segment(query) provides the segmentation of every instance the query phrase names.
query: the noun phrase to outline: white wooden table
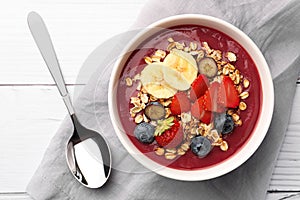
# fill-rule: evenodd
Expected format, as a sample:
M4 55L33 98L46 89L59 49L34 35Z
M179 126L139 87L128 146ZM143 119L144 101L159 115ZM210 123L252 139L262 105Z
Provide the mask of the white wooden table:
M46 67L28 30L26 19L28 12L34 10L39 12L44 18L50 32L70 91L74 90L76 76L82 64L87 57L97 46L110 37L128 29L136 18L146 0L26 0L9 0L1 3L0 10L0 136L0 199L31 199L25 192L26 186L41 160L45 150L67 112ZM300 199L300 106L299 102L300 96L300 84L298 84L291 118L286 137L273 174L268 193L268 199Z

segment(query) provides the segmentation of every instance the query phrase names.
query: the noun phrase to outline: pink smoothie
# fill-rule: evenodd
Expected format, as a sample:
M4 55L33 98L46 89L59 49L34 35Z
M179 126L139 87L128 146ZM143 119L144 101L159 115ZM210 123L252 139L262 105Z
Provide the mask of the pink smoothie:
M124 67L121 75L117 90L117 103L119 113L123 127L131 141L140 151L151 159L158 163L168 167L183 170L195 170L208 167L220 163L233 155L242 148L249 139L257 121L260 111L262 95L261 88L261 82L255 64L249 55L241 45L229 36L211 28L195 25L185 25L168 28L164 30L143 42L137 50L132 53ZM132 106L130 103L130 97L134 96L136 92L136 83L131 87L127 87L124 81L126 77L133 77L142 70L146 65L143 57L150 55L158 49L166 50L168 43L167 39L171 37L176 41L188 43L195 41L200 44L206 41L212 49L221 50L224 56L227 51L235 52L237 60L234 64L236 68L240 71L242 75L250 81L250 87L246 90L250 95L246 100L242 100L247 104L247 109L241 112L240 116L243 122L243 125L235 128L233 132L223 138L228 142L229 148L226 152L221 151L217 146L204 158L199 158L189 151L184 155L174 160L167 160L162 156L158 156L153 152L157 145L154 141L152 144L144 144L140 142L134 137L133 132L136 125L130 116L129 110Z

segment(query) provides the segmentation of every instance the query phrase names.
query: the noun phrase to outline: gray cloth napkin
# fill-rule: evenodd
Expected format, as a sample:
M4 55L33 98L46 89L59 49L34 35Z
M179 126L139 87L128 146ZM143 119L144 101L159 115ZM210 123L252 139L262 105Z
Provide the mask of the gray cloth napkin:
M198 182L188 182L178 181L166 178L149 171L134 160L123 148L114 132L108 115L107 100L107 89L109 76L111 72L111 62L121 49L122 45L112 45L108 42L100 46L90 57L91 62L89 64L97 67L90 80L76 101L76 111L80 120L85 126L102 132L108 140L112 150L113 164L113 170L109 182L103 187L99 189L88 189L80 185L72 176L67 166L64 154L67 140L72 132L71 120L67 117L52 140L38 169L27 187L27 192L35 199L101 199L105 200L134 199L159 199L164 200L185 199L222 200L226 199L231 200L261 200L265 198L273 168L285 134L288 123L295 90L296 82L300 68L300 11L300 3L296 0L283 1L279 0L247 0L237 1L209 0L164 0L151 0L144 6L136 22L134 27L143 27L161 18L182 13L197 13L211 15L225 20L238 27L251 37L263 53L270 67L275 87L275 110L270 128L262 144L253 156L245 163L235 170L221 177L206 181ZM128 41L135 32L118 37L121 41ZM104 52L103 46L107 47Z

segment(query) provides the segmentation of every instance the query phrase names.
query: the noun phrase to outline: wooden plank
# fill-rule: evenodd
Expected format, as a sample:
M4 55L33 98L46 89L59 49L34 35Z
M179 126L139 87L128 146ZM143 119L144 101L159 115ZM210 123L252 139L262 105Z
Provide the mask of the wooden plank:
M24 193L3 193L1 194L0 192L0 200L33 200L28 194Z
M267 196L266 200L299 200L300 198L300 193L298 192L278 192L274 193L268 193Z
M293 107L287 133L285 137L284 142L280 151L273 175L270 184L269 191L300 191L300 150L299 146L300 140L300 105L298 100L300 99L300 84L298 84L295 96L295 99L293 103Z
M128 29L135 20L145 0L125 0L127 1L115 0L110 1L104 0L90 0L86 1L78 0L44 0L40 1L32 0L9 0L0 6L0 18L6 20L0 20L0 53L1 57L0 62L0 79L2 84L53 83L42 58L34 42L27 25L26 18L28 13L33 10L38 11L44 19L47 25L60 61L65 77L67 83L74 83L78 72L83 62L96 47L106 40Z
M266 200L296 200L300 198L300 193L290 192L280 192L276 193L268 193L267 196ZM4 194L0 194L0 200L33 200L28 194L24 193L2 193Z
M61 123L67 112L63 102L60 97L56 87L51 86L19 87L9 86L11 87L0 87L0 111L5 114L0 115L0 131L1 135L0 146L0 159L1 163L0 168L1 173L0 192L7 192L16 191L20 192L25 191L25 188L41 160L45 150L48 144ZM72 93L74 87L69 87L70 92Z

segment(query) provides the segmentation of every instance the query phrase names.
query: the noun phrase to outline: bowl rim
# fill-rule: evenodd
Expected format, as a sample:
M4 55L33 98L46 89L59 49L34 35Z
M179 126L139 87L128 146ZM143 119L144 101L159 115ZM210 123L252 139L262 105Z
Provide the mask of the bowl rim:
M121 57L117 59L112 71L109 83L108 96L108 102L109 112L113 127L120 141L125 148L136 160L147 168L163 176L177 180L190 181L198 181L212 179L228 173L237 168L245 162L251 157L261 144L266 135L270 125L274 108L274 87L270 71L267 63L263 55L260 50L252 40L242 31L233 25L221 19L207 15L197 14L182 14L161 19L149 25L132 39L124 49ZM166 167L152 160L138 150L133 144L125 133L119 120L115 96L116 91L115 88L119 78L120 72L123 68L122 63L127 60L128 56L122 56L129 52L135 48L142 41L154 33L149 34L149 29L158 28L167 28L174 25L162 26L174 23L178 25L182 21L198 21L199 25L208 26L228 35L240 44L247 52L255 63L261 82L262 97L261 110L252 134L245 144L234 154L220 163L209 167L196 170L180 170ZM205 23L213 23L214 26L209 26ZM233 32L229 35L227 31ZM219 30L220 26L224 29ZM192 24L187 22L183 24Z

